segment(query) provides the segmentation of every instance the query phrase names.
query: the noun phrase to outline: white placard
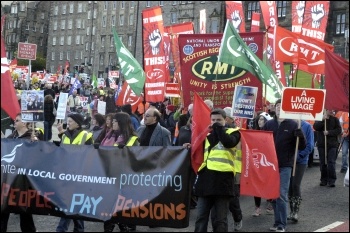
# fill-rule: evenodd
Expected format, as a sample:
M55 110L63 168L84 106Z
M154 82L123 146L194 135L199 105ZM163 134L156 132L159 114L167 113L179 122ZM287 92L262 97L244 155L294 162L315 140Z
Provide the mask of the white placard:
M57 114L56 119L65 119L66 114L67 106L68 93L65 93L61 92L59 96L59 100L57 110Z
M106 109L106 102L98 100L98 105L97 112L103 115L105 115Z

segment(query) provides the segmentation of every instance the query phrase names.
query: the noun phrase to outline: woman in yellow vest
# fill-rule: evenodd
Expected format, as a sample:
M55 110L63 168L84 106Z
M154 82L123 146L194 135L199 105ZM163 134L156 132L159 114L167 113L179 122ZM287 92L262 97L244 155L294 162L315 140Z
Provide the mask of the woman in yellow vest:
M82 145L89 145L93 144L93 140L92 133L86 131L82 129L82 126L84 119L82 115L78 113L72 113L67 116L67 130L64 131L61 123L57 124L57 128L59 132L58 136L61 138L61 144ZM55 232L64 232L68 231L69 226L71 222L71 219L63 218L63 216L60 220ZM84 220L78 220L74 219L74 231L83 232L84 230Z
M131 119L129 114L125 112L119 112L114 115L114 117L112 121L112 130L114 131L118 131L119 135L115 143L114 142L114 146L119 146L117 147L122 148L125 146L138 146L139 144L137 134L132 124ZM136 230L136 226L134 225L127 225L122 223L118 223L121 232L129 231L132 230ZM108 220L104 222L104 232L112 232L115 226L115 224L109 220Z
M197 180L195 184L195 193L198 197L197 208L197 217L195 225L195 232L206 232L208 224L210 213L213 207L215 210L215 221L213 225L213 232L228 232L228 226L227 221L229 203L234 194L234 174L235 170L234 163L236 152L236 148L235 148L240 141L241 136L238 128L225 128L225 122L226 114L224 110L220 109L213 109L210 114L212 126L211 127L212 131L206 136L204 151L204 158L203 162L198 170Z

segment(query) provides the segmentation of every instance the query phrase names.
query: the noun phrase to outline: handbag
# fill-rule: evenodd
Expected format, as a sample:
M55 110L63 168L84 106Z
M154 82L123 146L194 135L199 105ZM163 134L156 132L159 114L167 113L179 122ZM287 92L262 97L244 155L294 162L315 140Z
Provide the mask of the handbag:
M55 104L53 101L53 114L56 118L57 114L57 110L55 106Z

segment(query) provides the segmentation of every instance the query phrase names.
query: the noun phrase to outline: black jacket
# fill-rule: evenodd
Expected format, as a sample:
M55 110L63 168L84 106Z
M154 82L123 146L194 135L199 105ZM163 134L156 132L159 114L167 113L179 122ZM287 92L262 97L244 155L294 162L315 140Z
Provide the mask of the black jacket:
M294 156L295 154L297 137L294 135L294 131L298 128L298 124L294 120L286 119L279 124L275 118L266 122L262 129L268 131L272 131L274 139L275 146L279 167L293 167L294 161ZM298 150L302 150L306 148L306 142L305 137L300 137L299 139Z
M326 124L328 133L327 138L327 147L335 147L337 148L339 144L338 140L338 136L342 133L342 129L340 125L339 119L333 116L330 116L329 119L326 119ZM315 121L313 127L315 130L317 134L317 147L325 148L325 137L323 132L325 131L325 121L323 120L321 121Z

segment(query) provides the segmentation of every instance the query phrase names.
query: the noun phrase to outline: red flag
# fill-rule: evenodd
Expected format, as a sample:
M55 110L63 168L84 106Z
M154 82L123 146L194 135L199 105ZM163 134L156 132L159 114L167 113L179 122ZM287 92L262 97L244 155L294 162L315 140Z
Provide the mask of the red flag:
M20 107L18 101L12 81L10 73L9 66L6 55L6 50L4 41L2 33L2 29L1 31L1 108L13 119L15 119L17 114L20 113ZM4 16L2 16L1 23L1 29L3 28Z
M203 154L204 152L203 143L209 131L209 127L211 123L210 116L210 109L196 92L194 92L193 112L192 119L192 124L191 147L191 162L193 170L194 170L196 174L203 161Z
M240 189L241 195L257 196L266 199L275 199L279 197L280 193L280 180L278 162L274 144L273 134L272 132L253 130L241 130L242 160L242 169L240 185Z
M121 106L127 104L131 104L132 110L132 112L135 112L140 102L142 102L142 98L134 93L130 87L127 82L124 82L123 87L122 85L121 90L115 103L116 103L117 106Z
M349 62L341 57L326 49L325 52L325 87L327 94L325 100L325 109L329 109L334 110L349 112Z

